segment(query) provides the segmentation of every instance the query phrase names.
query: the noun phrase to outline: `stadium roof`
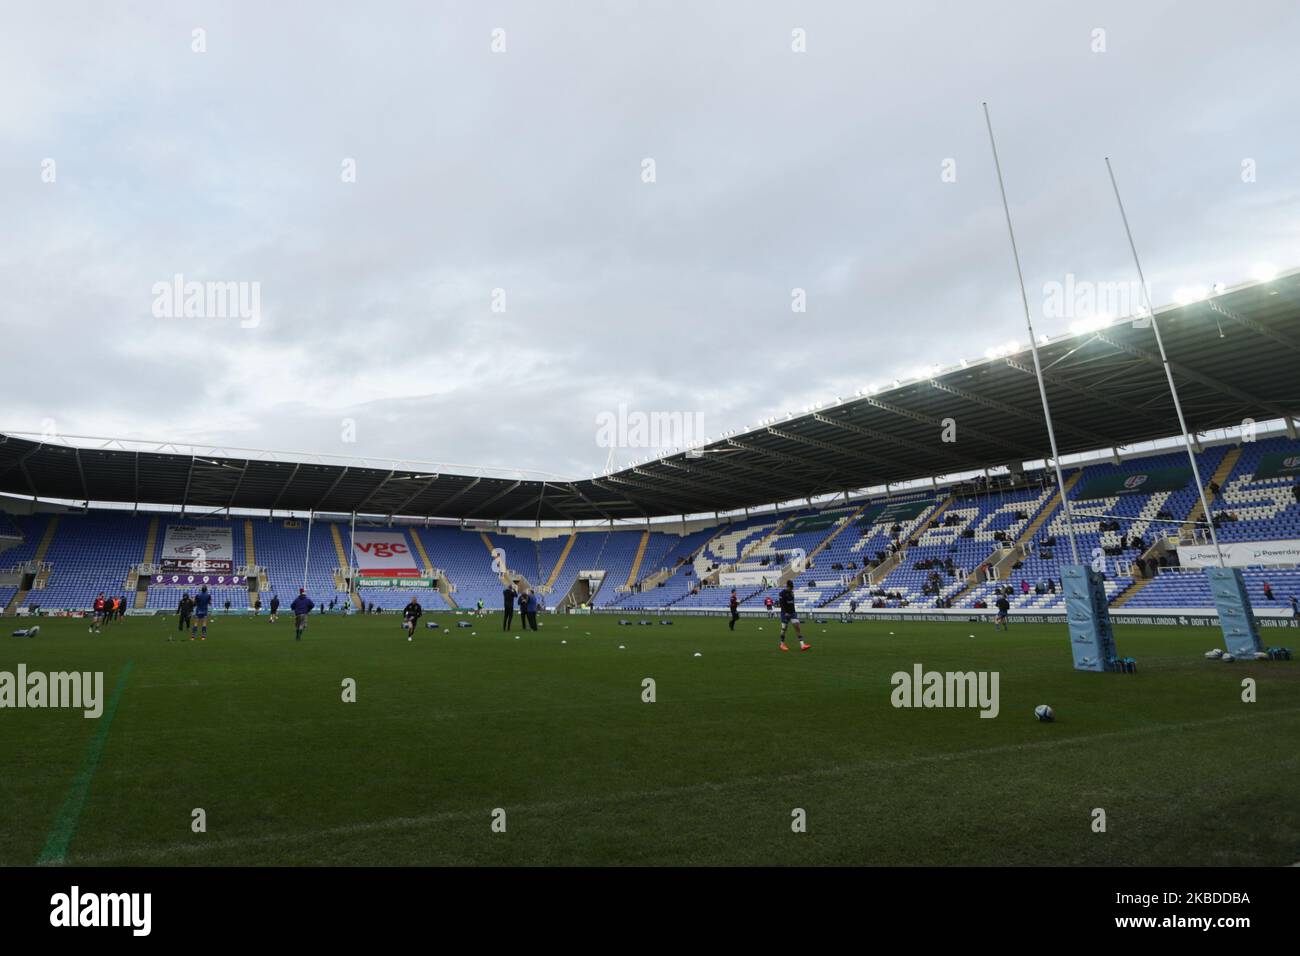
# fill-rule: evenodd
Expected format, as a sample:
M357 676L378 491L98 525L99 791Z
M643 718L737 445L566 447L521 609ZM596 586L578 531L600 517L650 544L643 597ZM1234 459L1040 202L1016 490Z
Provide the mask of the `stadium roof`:
M170 505L499 520L567 520L622 519L728 511L1051 458L1030 350L1023 346L844 399L718 438L691 452L681 451L590 479L568 480L520 472L450 473L414 463L287 455L108 440L85 441L15 432L0 435L0 493L59 499ZM1253 282L1156 312L1189 426L1199 432L1241 425L1244 419L1284 419L1290 432L1300 407L1300 269L1267 281ZM1039 351L1061 455L1117 449L1178 434L1178 425L1150 323L1121 319L1041 342ZM885 337L882 328L863 343L865 367ZM948 419L955 428L955 441L944 441Z

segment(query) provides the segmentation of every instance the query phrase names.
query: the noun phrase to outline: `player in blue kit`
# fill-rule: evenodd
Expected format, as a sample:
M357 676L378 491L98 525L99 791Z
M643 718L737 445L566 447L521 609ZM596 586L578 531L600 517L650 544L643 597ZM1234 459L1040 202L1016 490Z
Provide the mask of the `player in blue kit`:
M191 626L191 641L195 639L197 633L200 640L206 640L206 628L211 605L212 597L205 584L194 598L193 605L194 622Z

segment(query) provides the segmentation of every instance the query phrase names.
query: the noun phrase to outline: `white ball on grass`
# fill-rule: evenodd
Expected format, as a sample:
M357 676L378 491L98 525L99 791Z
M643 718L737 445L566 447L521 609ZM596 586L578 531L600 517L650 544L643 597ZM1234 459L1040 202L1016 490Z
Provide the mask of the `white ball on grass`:
M703 655L699 652L695 652L693 656L697 658L703 657L701 656Z

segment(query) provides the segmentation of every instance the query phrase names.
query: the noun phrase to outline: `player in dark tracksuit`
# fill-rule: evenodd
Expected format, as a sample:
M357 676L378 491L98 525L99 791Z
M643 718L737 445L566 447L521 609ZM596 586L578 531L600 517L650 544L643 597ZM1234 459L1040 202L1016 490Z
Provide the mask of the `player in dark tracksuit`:
M518 593L512 583L503 590L503 631L509 630L513 619L516 598Z
M295 616L295 640L301 640L301 636L307 625L310 612L315 607L314 603L306 594L304 589L300 589L299 595L292 601L290 606Z
M777 602L781 613L781 627L779 637L779 649L785 652L789 649L785 641L785 635L789 625L794 624L796 635L800 641L800 651L806 651L811 649L811 645L803 639L800 624L795 605L793 582L791 580L779 593Z
M729 605L730 614L729 629L734 631L735 625L739 618L738 605L739 604L736 590L732 589L730 594Z
M186 591L182 596L178 605L178 631L182 633L190 627L194 603Z
M403 624L408 632L408 640L412 640L414 631L422 614L422 608L417 599L413 597L403 611Z
M530 592L521 597L521 615L524 621L525 627L534 631L538 630L537 618L538 602L537 596L535 592Z

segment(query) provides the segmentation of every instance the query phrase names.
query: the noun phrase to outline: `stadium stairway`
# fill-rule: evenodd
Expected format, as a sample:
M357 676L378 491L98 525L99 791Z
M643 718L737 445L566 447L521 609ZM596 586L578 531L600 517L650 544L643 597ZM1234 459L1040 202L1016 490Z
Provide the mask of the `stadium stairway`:
M157 552L158 531L160 522L158 516L154 515L150 519L147 532L146 540L141 559L143 564L152 564ZM139 589L137 585L136 575L132 574L127 582L127 588L134 594L133 605L136 610L147 608L148 591Z
M650 538L650 531L646 530L642 534L636 553L625 584L625 587L630 590L634 585L647 549Z
M1154 581L1155 577L1139 577L1134 579L1128 587L1111 602L1111 607L1120 607L1127 603ZM1140 556L1139 560L1154 559L1158 560L1164 555L1176 549L1177 540L1160 537L1144 552Z
M906 548L888 556L876 567L863 569L841 590L820 602L819 606L827 607L849 595L863 586L873 586L883 580L902 563L906 552ZM944 499L930 516L914 529L907 533L906 539L918 538L932 527L935 521L950 507L956 502L956 497L950 494ZM853 524L850 520L845 526Z
M1156 578L1138 578L1133 580L1130 585L1110 602L1111 608L1116 608L1124 606L1124 605L1152 582Z
M780 520L765 534L751 543L738 553L732 568L738 568L752 557L770 550L770 545L783 533L785 528L799 515L795 514ZM718 586L723 566L701 577L700 585Z
M532 590L533 586L529 577L513 568L508 567L497 575L503 587L506 583L519 582L521 593ZM491 559L496 546L489 535L484 532L480 532L480 537L488 552Z
M639 585L643 593L650 593L662 583L667 581L677 574L682 565L693 564L697 557L705 552L708 547L729 527L726 523L718 526L708 538L697 547L674 563L668 566L656 569L639 581L634 581L630 587Z
M246 519L244 523L245 555L245 563L250 566L256 566L256 560L253 527L253 523L251 519Z
M791 515L780 521L765 535L745 548L738 556L736 564L740 565L753 555L762 552L778 537L783 533L785 529L797 515Z
M555 585L578 537L576 530L569 536L542 589L543 594L549 594Z
M1022 545L1030 543L1043 525L1047 523L1055 512L1061 507L1062 501L1061 489L1056 492L1048 503L1016 540L1015 544ZM1083 476L1083 469L1078 469L1066 479L1064 491L1067 497Z
M432 577L434 574L434 568L431 560L419 535L413 531L408 536L414 545L416 552L420 559L423 571L426 577Z
M1048 522L1061 507L1061 493L1058 489L1043 509L1013 543L1011 548L995 552L990 558L997 558L990 567L989 580L1003 580L1010 577L1010 571L1013 565L1027 556L1035 536L1041 527ZM1065 492L1067 497L1082 477L1083 471L1079 470L1066 479ZM977 585L972 584L968 590Z
M44 561L52 543L60 521L59 515L55 514L50 517L32 560L38 566ZM4 610L5 616L14 613L26 600L29 590L20 589L14 595Z
M153 564L157 554L158 533L160 525L159 516L153 515L150 519L148 527L145 545L142 557L142 562L148 564Z
M858 508L845 520L837 524L831 531L808 555L809 564L822 552L827 549L846 528L854 525L866 509L867 504L865 503Z
M1000 549L989 556L992 562L986 582L978 580L978 567L969 575L965 587L949 598L954 607L971 592L989 581L1002 580L1004 567L1008 568L1028 553L1028 548L1039 531L1062 506L1062 494L1059 487L1048 502L1025 528L1009 549ZM1081 468L1065 479L1065 496L1069 495L1084 473Z
M873 585L882 581L905 560L908 549L906 542L904 547L889 557L875 568L868 570L862 577L864 582ZM950 493L924 522L910 532L905 538L905 542L918 539L933 527L941 515L956 503L956 497Z
M1211 483L1223 488L1242 454L1242 446L1233 446L1225 455L1204 488L1205 500L1209 501L1212 508L1215 496L1209 487ZM1192 540L1198 523L1206 520L1199 494L1179 532L1180 540Z
M331 521L330 526L331 539L334 544L339 563L336 567L343 568L351 566L343 544L338 523ZM347 583L340 575L335 575L335 591L347 591Z

